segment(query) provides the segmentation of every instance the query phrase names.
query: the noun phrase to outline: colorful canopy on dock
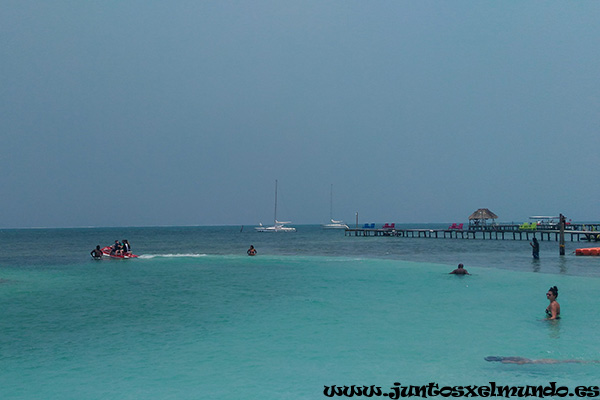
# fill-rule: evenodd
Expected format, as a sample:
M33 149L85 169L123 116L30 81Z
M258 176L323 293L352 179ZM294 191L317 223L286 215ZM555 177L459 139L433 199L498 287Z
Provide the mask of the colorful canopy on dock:
M498 216L486 208L481 208L476 211L470 216L469 215L469 220L477 220L494 219L498 218Z

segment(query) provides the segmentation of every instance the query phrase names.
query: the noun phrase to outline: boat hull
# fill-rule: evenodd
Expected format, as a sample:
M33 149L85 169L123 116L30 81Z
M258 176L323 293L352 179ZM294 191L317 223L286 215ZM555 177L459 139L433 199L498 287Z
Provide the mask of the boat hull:
M254 229L258 232L275 232L273 233L282 232L296 232L296 229L292 227L276 226L272 226L270 227L257 227Z
M321 226L324 228L322 229L349 229L348 225L344 224L325 224Z
M112 248L111 246L107 246L101 249L103 256L112 258L123 259L137 258L140 256L131 253L127 253L119 255L115 254L111 254Z

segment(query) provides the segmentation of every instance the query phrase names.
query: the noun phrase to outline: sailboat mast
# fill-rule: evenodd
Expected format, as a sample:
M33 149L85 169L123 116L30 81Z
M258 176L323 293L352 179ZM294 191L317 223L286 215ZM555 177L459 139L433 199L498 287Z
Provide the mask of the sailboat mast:
M333 190L333 184L331 184L330 191L330 219L333 220L332 208L333 200L332 202Z
M275 200L274 217L274 225L278 224L277 223L277 186L278 182L276 179L275 184Z

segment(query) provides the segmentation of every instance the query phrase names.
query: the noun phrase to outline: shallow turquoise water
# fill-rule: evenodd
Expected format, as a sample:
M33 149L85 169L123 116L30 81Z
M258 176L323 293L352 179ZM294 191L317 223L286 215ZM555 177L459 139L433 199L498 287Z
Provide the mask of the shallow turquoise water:
M596 291L599 281L589 259L542 255L539 265L531 263L529 251L511 251L528 243L473 243L428 240L408 241L398 238L345 238L341 232L323 234L320 230L294 236L264 235L227 228L147 228L118 233L111 229L1 232L5 240L19 239L13 249L33 249L27 258L5 253L0 260L0 302L4 311L0 324L0 395L4 398L27 399L142 399L323 399L323 385L374 385L388 387L395 382L416 385L438 382L442 385L484 384L492 380L505 385L544 384L551 380L569 386L597 384L600 364L516 365L484 362L483 357L493 355L592 360L600 359L597 347ZM109 244L116 236L128 237L141 259L92 261L87 254L99 240ZM559 322L543 321L547 288L557 284L563 317ZM448 274L457 259L465 263L472 276L461 277ZM59 242L71 247L86 242L85 252L65 256ZM250 242L260 250L257 257L242 256ZM488 265L476 265L477 259L489 260Z

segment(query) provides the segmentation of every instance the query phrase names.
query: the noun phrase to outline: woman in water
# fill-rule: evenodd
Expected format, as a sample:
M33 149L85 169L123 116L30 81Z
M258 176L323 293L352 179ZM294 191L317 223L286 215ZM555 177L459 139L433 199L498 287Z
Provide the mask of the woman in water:
M548 307L547 307L545 311L547 318L551 320L560 319L560 306L556 299L558 295L558 290L556 286L552 286L548 291L546 295L550 303Z

